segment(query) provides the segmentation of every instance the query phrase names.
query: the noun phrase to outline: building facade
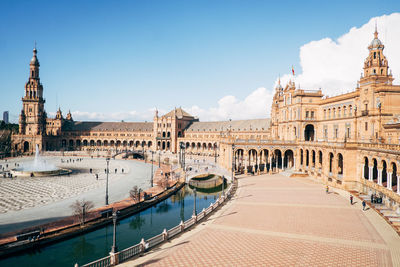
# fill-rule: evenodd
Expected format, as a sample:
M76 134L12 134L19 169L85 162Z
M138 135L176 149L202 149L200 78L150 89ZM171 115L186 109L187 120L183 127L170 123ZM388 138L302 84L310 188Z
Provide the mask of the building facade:
M123 150L159 150L177 153L182 143L187 153L192 154L218 157L219 164L238 173L258 173L280 171L289 168L296 172L307 173L335 186L362 191L376 190L385 194L389 202L400 203L399 173L400 161L400 85L393 85L393 78L386 58L383 53L384 47L375 30L373 41L368 46L369 54L364 63L363 72L353 92L331 97L324 96L322 90L315 91L297 88L295 83L291 81L283 87L280 82L275 89L270 118L234 121L204 122L186 112L181 108L176 108L167 114L161 115L156 111L152 122L90 122L74 121L70 112L64 118L60 108L54 118L47 118L44 107L43 88L39 76L39 64L36 48L30 63L30 72L22 101L23 105L19 121L19 134L13 136L13 153L33 153L35 146L44 151L63 150L114 153Z

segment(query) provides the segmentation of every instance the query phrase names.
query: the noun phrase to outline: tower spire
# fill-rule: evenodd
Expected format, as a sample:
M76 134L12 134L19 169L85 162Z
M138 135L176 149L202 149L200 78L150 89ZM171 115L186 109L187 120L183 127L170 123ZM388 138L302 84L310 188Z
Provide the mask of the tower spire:
M377 21L375 21L375 27L374 38L377 39L378 37L377 25Z

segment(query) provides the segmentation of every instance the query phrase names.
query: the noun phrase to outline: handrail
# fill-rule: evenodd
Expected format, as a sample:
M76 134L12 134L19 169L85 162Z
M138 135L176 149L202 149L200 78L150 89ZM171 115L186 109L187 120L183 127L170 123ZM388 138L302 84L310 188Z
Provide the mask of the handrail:
M193 216L181 224L174 227L157 235L139 243L125 249L121 251L116 253L115 256L119 258L117 262L121 263L129 259L139 255L145 251L150 249L162 243L166 240L170 239L194 225L203 219L214 210L223 203L232 192L233 190L233 182L230 186L226 192L225 196L221 196L213 203L206 209L203 209L197 216ZM106 256L106 257L99 259L81 266L83 267L105 267L112 266L111 261L111 256Z
M110 256L106 256L106 257L99 259L84 265L81 266L83 267L106 267L111 266L111 258Z

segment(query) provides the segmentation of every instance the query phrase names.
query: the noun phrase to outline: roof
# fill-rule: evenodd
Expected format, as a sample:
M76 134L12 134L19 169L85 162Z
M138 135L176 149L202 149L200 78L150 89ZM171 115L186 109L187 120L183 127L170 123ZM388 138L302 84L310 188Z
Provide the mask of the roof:
M81 121L66 121L63 126L63 131L121 131L153 131L153 122L97 122L91 121L93 122Z
M244 131L255 130L261 131L269 129L270 125L270 119L253 119L251 120L245 120L227 121L205 122L193 122L185 131L189 132L220 131L225 131L230 129L234 131Z
M180 119L184 117L189 117L193 118L193 116L185 111L181 108L177 108L173 110L164 115L166 117L173 117L174 115L174 111L176 111L176 117Z

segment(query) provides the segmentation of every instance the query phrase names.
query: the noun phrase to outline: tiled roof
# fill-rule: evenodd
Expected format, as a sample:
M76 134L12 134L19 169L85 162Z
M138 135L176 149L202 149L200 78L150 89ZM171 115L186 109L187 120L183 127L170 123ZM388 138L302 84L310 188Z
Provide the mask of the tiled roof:
M70 122L66 121L63 126L63 131L90 131L88 130L95 131L153 131L153 122L96 122L74 121Z
M228 121L206 122L194 122L185 130L188 132L219 131L225 131L230 129L234 131L248 131L252 130L261 131L269 129L270 125L270 119L254 119L252 120L244 120Z
M174 115L174 111L176 111L176 117L180 119L184 117L192 117L193 119L193 116L188 113L181 108L176 108L176 109L171 111L164 115L166 117L173 117Z

